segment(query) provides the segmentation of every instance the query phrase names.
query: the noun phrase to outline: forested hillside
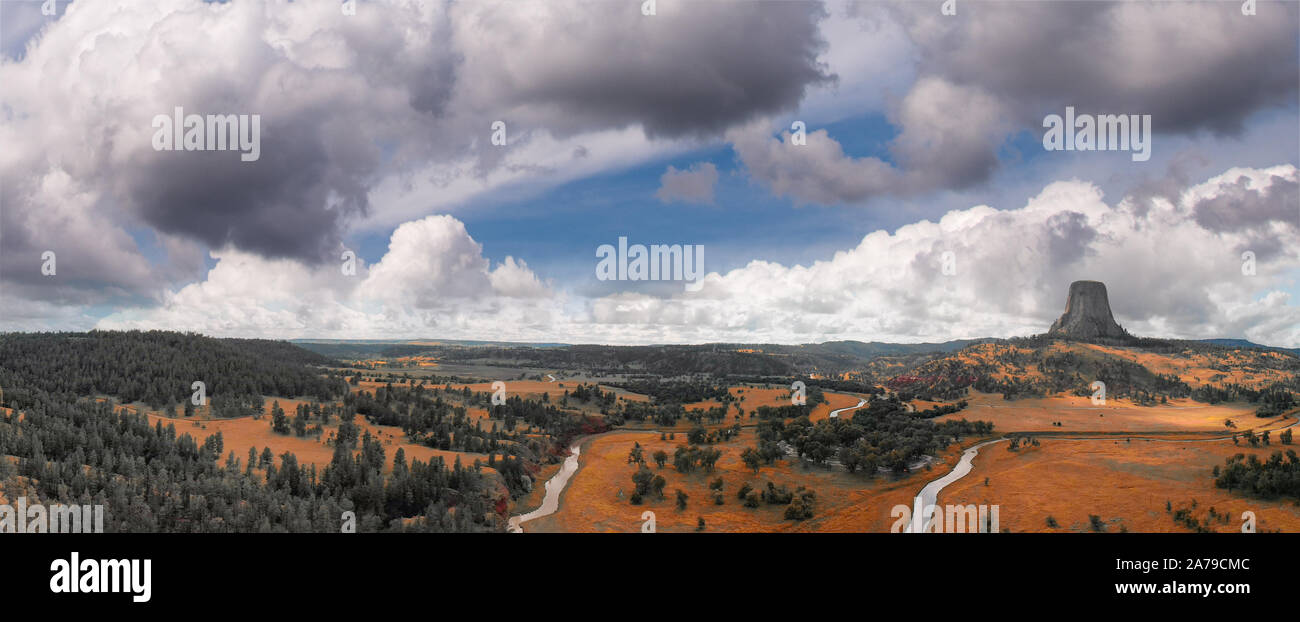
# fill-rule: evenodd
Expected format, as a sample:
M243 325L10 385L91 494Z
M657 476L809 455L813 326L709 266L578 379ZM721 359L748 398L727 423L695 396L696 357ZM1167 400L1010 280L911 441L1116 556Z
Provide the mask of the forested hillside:
M325 378L312 365L328 365L329 359L282 341L238 339L216 339L194 334L158 331L102 332L83 333L0 334L0 389L7 391L6 399L22 405L25 394L33 390L86 397L106 394L127 403L141 401L156 409L181 403L190 399L193 382L203 381L207 397L215 401L260 403L261 394L290 397L307 396L323 399L340 396L347 390L342 380Z
M224 447L220 434L200 444L189 433L91 398L102 394L163 403L189 398L191 382L201 379L217 394L274 395L341 396L347 389L342 380L321 377L322 357L281 342L213 339L194 335L162 332L94 333L83 334L0 335L0 496L52 503L104 504L106 531L179 532L239 531L340 531L345 511L354 513L358 530L502 531L503 490L496 477L478 467L444 463L442 458L408 461L400 447L391 457L370 433L336 440L333 458L323 469L301 464L294 454Z
M521 366L592 371L598 373L647 373L665 376L706 373L718 376L737 375L790 375L794 370L788 362L762 354L738 351L717 345L629 346L576 345L548 348L491 346L459 347L436 346L425 349L427 353L445 361L474 362L506 366Z

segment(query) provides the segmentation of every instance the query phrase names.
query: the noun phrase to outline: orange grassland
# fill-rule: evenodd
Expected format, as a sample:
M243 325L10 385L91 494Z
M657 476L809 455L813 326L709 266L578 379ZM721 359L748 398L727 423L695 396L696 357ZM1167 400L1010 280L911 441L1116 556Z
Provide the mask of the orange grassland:
M1173 375L1193 387L1231 383L1257 388L1290 378L1291 373L1279 368L1287 361L1287 356L1279 352L1244 350L1167 353L1146 352L1138 348L1057 342L1048 346L1042 354L1072 353L1089 358L1101 356L1127 360L1141 365L1156 374ZM1044 376L1033 363L1035 353L1033 349L1013 345L986 343L968 347L944 358L960 362L994 379L1043 380ZM922 366L919 375L926 375L928 364ZM1018 356L1022 362L1012 362Z
M571 392L580 384L590 384L571 380L543 381L531 380L504 380L507 397L518 396L524 399L535 399L540 400L542 395L547 394L549 402L558 406L563 398L566 391ZM453 389L460 390L467 386L474 392L495 393L491 382L485 382L466 385L460 384L452 384ZM648 397L601 385L601 391L613 391L622 399L634 401L647 401ZM571 401L571 405L578 405L577 401Z
M740 460L740 451L757 443L755 429L747 427L733 440L713 446L724 452L714 473L699 471L682 475L672 467L672 451L686 442L679 432L676 440L662 441L658 432L618 431L589 438L582 444L581 465L568 484L556 513L524 524L525 532L639 532L644 511L655 512L657 532L695 532L698 518L705 518L707 532L888 532L896 519L890 513L895 505L910 506L917 489L952 464L957 453L955 446L944 452L933 472L923 471L898 479L887 476L871 477L780 461L753 474ZM757 488L765 488L768 480L793 490L801 485L816 491L815 517L800 522L783 518L785 506L765 505L753 509L745 507L736 494L745 481ZM637 441L643 447L649 468L667 479L664 500L648 499L641 505L633 505L627 500L634 488L631 478L637 467L627 463L627 456ZM708 483L721 475L723 482L724 505L714 505ZM656 467L651 457L660 448L671 456L663 470ZM690 497L685 511L676 510L675 490L681 488Z
M350 391L353 393L367 392L373 394L379 389L383 388L389 384L394 384L389 382L366 380L361 380L355 385L349 384Z
M356 386L350 385L350 390L353 394L364 392L374 395L378 389L384 388L386 385L391 384L395 387L403 387L410 386L404 381L391 383L383 381L377 381L361 380ZM488 421L491 417L485 408L471 406L466 408L466 415L472 421L482 421L485 425L489 425ZM453 388L460 388L465 385L453 385ZM440 389L445 385L438 385L435 387ZM286 406L285 408L287 412L292 412Z
M425 356L411 356L407 357L400 357L395 360L402 363L414 363L419 367L437 367L438 365L436 358Z
M834 410L847 407L852 407L858 404L860 398L849 394L833 393L828 392L823 394L825 395L826 401L816 406L813 410L809 417L810 421L816 422L828 418L830 413ZM840 416L851 416L854 411L847 411Z
M201 445L209 435L221 431L225 455L233 450L237 459L246 460L249 447L254 447L259 455L264 447L270 447L279 462L279 455L287 451L293 453L301 465L314 464L319 471L329 464L333 456L333 447L325 442L331 432L337 432L338 424L337 419L327 426L320 439L278 434L272 431L270 416L229 419L169 418L154 412L147 412L149 421L175 425L178 435L188 433ZM373 425L363 417L353 419L363 434L367 431L383 444L388 470L398 448L403 449L408 462L416 458L428 463L434 456L440 456L451 466L458 456L464 466L471 466L476 458L487 462L486 454L440 450L408 442L400 427ZM290 416L303 400L279 398L267 398L265 403L268 408L276 400ZM492 470L484 466L485 471Z
M1091 531L1089 515L1097 515L1105 521L1107 532L1187 532L1191 529L1175 521L1165 508L1168 501L1174 510L1188 508L1201 523L1218 532L1240 532L1242 512L1255 512L1258 531L1300 531L1300 508L1295 501L1258 499L1214 487L1212 469L1236 453L1255 454L1264 460L1273 452L1293 448L1278 444L1275 433L1272 447L1234 446L1231 441L1175 442L1135 439L1100 440L1040 439L1041 446L1008 451L1006 442L983 447L970 474L945 488L939 496L939 504L998 504L1001 528L1016 531L1050 532ZM1229 518L1209 521L1209 508ZM1058 528L1047 527L1048 516L1055 518Z
M1186 352L1174 355L1145 352L1139 349L1107 346L1092 344L1081 344L1074 347L1084 347L1140 364L1156 374L1174 375L1192 387L1210 384L1218 385L1233 383L1256 388L1287 379L1292 375L1288 372L1280 369L1270 369L1268 365L1278 365L1289 357L1279 352L1244 350L1205 352Z
M747 386L738 387L730 387L728 391L732 397L739 400L739 404L747 415L760 406L779 406L791 404L791 389L779 387L779 388ZM703 410L720 406L721 404L718 400L711 399L684 404L684 408L688 410ZM734 414L735 402L728 405L729 415Z
M1244 404L1206 404L1186 399L1173 399L1166 405L1143 407L1126 400L1108 399L1104 405L1093 405L1090 398L1065 395L1033 399L1005 400L999 395L972 391L966 399L969 405L966 409L937 419L960 419L992 421L999 432L1039 431L1050 432L1091 432L1112 433L1135 432L1231 432L1261 425L1267 421L1254 416L1256 405ZM927 408L934 403L917 401L914 406L918 409ZM1224 419L1231 419L1237 427L1231 430L1225 426ZM1062 426L1053 426L1052 422L1060 422Z

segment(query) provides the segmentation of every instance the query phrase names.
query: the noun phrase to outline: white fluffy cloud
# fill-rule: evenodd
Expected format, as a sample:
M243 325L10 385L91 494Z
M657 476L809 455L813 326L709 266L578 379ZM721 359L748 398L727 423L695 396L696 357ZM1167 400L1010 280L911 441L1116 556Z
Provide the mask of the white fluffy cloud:
M795 109L808 89L832 80L819 64L821 7L814 3L696 3L661 0L653 20L633 6L596 0L454 2L411 0L360 3L355 15L345 15L336 3L267 1L212 3L195 0L97 0L69 4L57 21L40 18L36 3L21 3L25 20L35 25L13 31L30 39L21 58L0 56L1 170L0 266L20 268L57 240L87 253L68 266L67 286L84 297L104 299L106 288L119 287L136 296L157 296L157 274L138 276L143 262L129 237L135 232L310 263L332 262L350 231L380 232L434 212L445 212L491 192L547 187L695 146L739 122ZM189 114L258 114L261 120L260 160L242 163L234 153L154 151L152 118L180 106ZM38 217L51 200L65 204L94 236ZM41 193L42 180L77 180L58 198ZM506 122L507 144L491 144L492 124ZM94 273L94 265L111 268L117 278ZM25 294L38 298L53 288L36 288Z
M1001 141L1068 103L1107 112L1153 113L1159 131L1231 137L1252 116L1295 100L1295 6L1269 5L1259 19L1240 19L1235 6L1116 3L991 3L950 20L929 6L910 4L780 2L698 3L661 0L652 19L629 4L596 0L361 3L354 17L328 2L203 2L199 0L97 0L60 5L67 10L34 36L42 20L6 21L6 32L35 37L0 61L0 236L0 329L85 328L109 308L99 327L159 327L233 335L368 337L425 336L632 343L728 340L793 342L837 338L924 340L1037 333L1059 312L1070 279L1106 280L1119 317L1136 333L1175 336L1243 336L1278 345L1300 345L1296 300L1296 172L1291 166L1232 170L1184 191L1131 199L1105 197L1094 184L1036 171L1025 206L971 207L866 237L856 246L804 267L761 261L707 278L702 291L664 296L630 293L585 299L538 277L520 257L492 263L455 214L561 184L729 142L753 179L798 203L844 203L890 194L929 201L939 189L976 187L997 167ZM256 167L220 153L160 153L150 149L151 118L180 104L193 113L261 113L264 143ZM898 130L886 159L852 156L818 124L878 112ZM718 179L712 162L664 174L659 199L709 202ZM389 249L377 262L344 276L336 260L350 234L390 232ZM1215 162L1278 163L1252 140ZM774 135L793 115L810 122L807 146ZM40 254L58 253L58 279L40 275ZM1243 277L1239 265L1246 250L1257 255L1258 275ZM490 145L490 125L507 122L508 145ZM946 251L957 261L958 278L936 271ZM1107 174L1080 166L1092 182ZM1275 135L1295 135L1289 121Z
M387 252L380 261L368 267L361 259L341 258L338 263L313 266L291 259L267 259L255 254L228 248L211 254L216 263L204 279L168 295L159 307L118 312L98 321L97 328L114 329L164 327L230 336L352 336L357 338L426 335L468 337L487 334L523 338L528 328L555 319L550 309L563 303L562 298L542 283L523 261L508 257L493 269L461 222L449 216L432 216L398 226L391 237Z
M594 299L575 299L543 283L520 261L510 258L492 268L459 220L438 215L398 227L382 260L349 278L336 267L308 268L292 260L269 261L241 253L222 253L206 281L185 287L154 311L116 314L99 323L101 328L168 326L220 334L260 334L270 336L428 336L576 342L633 343L733 341L790 343L842 339L914 342L1040 334L1062 310L1069 282L1083 278L1105 281L1117 319L1138 335L1187 338L1244 337L1268 345L1300 346L1300 308L1288 303L1300 263L1297 222L1273 218L1274 200L1300 182L1300 170L1288 165L1262 169L1233 169L1184 190L1176 203L1158 198L1139 209L1136 199L1106 200L1094 184L1077 180L1053 182L1020 208L1001 210L983 205L950 212L937 222L923 221L865 236L858 245L807 266L758 261L724 274L709 273L701 290L662 297L627 292ZM1201 226L1194 217L1197 210L1224 196L1233 196L1244 228ZM1241 248L1274 248L1258 255L1255 275L1242 274ZM944 253L952 253L956 275L943 274Z
M1177 204L1158 199L1142 210L1132 199L1108 203L1093 184L1076 180L1051 183L1021 208L1001 211L984 205L950 212L937 222L924 221L868 235L855 247L808 266L786 266L759 261L725 274L709 274L702 291L665 300L625 295L595 302L593 314L597 321L637 324L659 323L674 342L749 336L747 340L784 342L841 339L920 341L1042 333L1062 310L1069 282L1093 278L1107 283L1116 316L1138 335L1197 338L1244 336L1264 344L1296 346L1300 341L1300 308L1285 305L1300 264L1300 250L1295 246L1300 218L1273 217L1263 229L1217 230L1199 225L1194 216L1199 206L1244 187L1258 192L1247 198L1239 194L1236 208L1245 222L1257 220L1252 214L1274 214L1273 197L1290 194L1300 177L1291 164L1266 169L1235 169L1186 190ZM1242 248L1272 248L1267 255L1260 252L1255 276L1242 274ZM942 274L945 252L955 261L956 275Z

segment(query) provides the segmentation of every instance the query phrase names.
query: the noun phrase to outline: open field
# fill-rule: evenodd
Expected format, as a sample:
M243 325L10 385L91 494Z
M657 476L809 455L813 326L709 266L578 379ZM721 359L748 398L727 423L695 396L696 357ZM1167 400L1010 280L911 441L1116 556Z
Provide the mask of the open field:
M599 413L600 407L598 402L582 402L572 398L566 407L563 402L566 392L571 392L580 384L572 379L551 381L547 380L505 380L506 398L519 397L525 400L542 400L544 395L546 401L558 408L572 412L579 411L594 415ZM491 382L470 384L452 384L452 389L461 390L467 387L473 392L492 394L496 392ZM487 409L475 407L468 409L471 419L487 421L488 415ZM644 396L623 392L619 399L631 399L633 395L641 401L649 400ZM601 390L607 391L611 388L601 386Z
M438 367L439 363L436 358L425 356L410 356L397 358L394 360L404 366L409 365L413 365L417 367Z
M739 404L747 415L760 406L781 406L790 404L791 392L788 388L779 387L775 388L763 386L742 385L728 388L728 393L734 398L739 400ZM688 410L704 410L720 406L721 402L714 399L709 399L682 405ZM734 415L734 405L729 405L730 414Z
M505 381L506 397L519 396L525 399L540 399L544 393L551 404L559 406L566 392L572 392L581 383L573 379L559 379L555 381L543 380L511 380ZM466 385L462 384L452 384L453 389L460 390L468 386L472 392L494 393L491 381ZM633 401L648 401L648 397L604 386L599 386L602 391L614 390L617 395L621 398ZM579 406L579 402L571 400L570 406Z
M756 443L755 430L747 426L736 439L713 446L723 451L716 473L678 473L671 465L672 452L685 442L678 427L676 440L661 440L658 431L618 431L588 439L583 445L581 466L563 495L558 513L525 524L526 531L630 532L640 530L642 511L653 511L660 531L695 531L699 517L705 519L706 531L749 532L796 532L811 531L888 532L896 519L890 514L894 505L910 506L921 486L950 469L961 451L953 446L941 454L932 469L896 479L888 477L870 478L780 460L754 474L740 462L740 451ZM1239 531L1241 512L1251 508L1259 518L1259 530L1300 530L1300 509L1294 503L1257 501L1214 488L1210 471L1235 452L1258 453L1265 457L1278 447L1268 448L1234 447L1231 441L1185 442L1134 439L1074 440L1042 438L1043 445L1009 452L1004 444L991 445L976 458L974 471L942 492L940 503L1000 504L1002 527L1014 530L1049 530L1045 518L1052 514L1061 525L1057 530L1088 530L1090 513L1132 531L1184 531L1163 508L1167 499L1175 510L1187 507L1204 523L1211 505L1220 513L1235 512L1236 521L1215 522L1214 530ZM1248 429L1277 429L1294 421L1255 417L1252 404L1209 405L1177 399L1167 405L1148 407L1110 400L1106 407L1093 407L1089 398L1067 397L1006 401L999 395L974 393L969 409L946 417L994 421L998 433L1032 431L1061 434L1112 434L1150 432L1170 439L1225 435ZM792 489L805 485L817 492L814 518L803 521L785 520L782 506L744 507L735 493L744 482L762 488L769 480ZM664 499L647 499L641 506L629 503L635 466L627 463L628 452L639 441L652 470L668 479ZM789 397L783 389L745 390L753 404L783 404ZM813 419L823 418L832 409L857 404L854 396L827 392L828 403L819 406ZM708 482L720 476L723 480L723 505L714 505ZM668 466L658 469L650 457L660 448L670 455ZM674 492L680 487L689 497L686 511L677 511ZM1237 428L1225 428L1223 419L1231 419Z
M1074 347L1088 348L1137 363L1158 374L1173 375L1193 387L1231 383L1257 388L1290 378L1292 374L1280 369L1269 368L1283 364L1289 357L1283 353L1271 351L1240 350L1208 352L1187 352L1174 355L1145 352L1137 349L1091 344L1079 344Z
M740 462L740 451L756 443L755 430L746 427L736 439L713 446L724 452L714 473L679 473L671 466L671 454L684 443L680 435L673 441L661 441L659 433L618 431L593 437L582 443L581 465L561 497L560 509L554 514L525 523L526 532L639 532L646 509L655 512L658 531L671 532L695 531L700 516L706 520L706 532L888 532L895 519L889 514L894 505L909 505L922 484L952 464L959 453L953 446L940 457L945 464L898 479L883 476L873 479L866 476L779 461L773 466L763 466L756 475ZM770 481L793 490L802 484L816 491L815 517L802 521L783 519L785 506L765 505L746 509L736 494L745 481L760 489ZM666 479L665 500L648 499L641 505L633 505L627 500L634 488L631 478L637 467L626 462L631 448L639 442L644 449L649 468ZM719 476L723 479L724 505L714 505L708 483ZM662 469L657 468L649 457L660 448L670 455L669 463ZM677 511L674 490L681 488L689 497L686 511Z
M741 452L758 444L756 409L790 405L789 385L773 383L730 385L727 417L704 427L719 430L740 423L738 437L712 446L722 452L714 471L679 472L672 464L674 451L687 445L687 431L700 425L682 417L670 428L637 419L615 430L582 439L582 457L555 513L523 525L528 532L639 532L644 511L655 512L657 530L671 532L705 532L888 532L901 522L892 510L911 506L919 490L951 469L966 446L1005 435L1028 434L1042 444L1010 452L1006 441L987 446L975 460L972 472L940 492L939 503L999 505L1000 527L1015 531L1191 531L1191 526L1174 518L1181 509L1215 531L1240 531L1242 511L1255 512L1259 530L1300 531L1300 504L1288 500L1268 501L1214 488L1211 471L1237 452L1265 457L1283 447L1275 432L1272 447L1253 448L1217 438L1247 431L1275 430L1294 421L1294 417L1256 418L1257 403L1208 404L1180 398L1149 407L1112 397L1103 405L1069 393L1006 401L1000 393L969 392L964 410L938 419L993 422L994 437L969 438L940 452L928 466L903 476L846 472L786 458L752 472L741 460ZM1034 377L1045 349L1089 356L1089 365L1104 357L1126 358L1165 373L1196 379L1208 370L1218 374L1208 382L1267 380L1290 361L1252 352L1232 352L1226 365L1235 372L1219 375L1213 362L1185 352L1188 363L1179 368L1180 355L1151 355L1123 348L1057 343L1035 350L992 344L959 352L964 363L981 365L979 372L1013 378ZM199 443L220 431L227 452L245 460L249 450L294 453L302 464L324 469L335 453L326 439L339 430L335 419L321 435L303 437L273 433L269 416L213 419L207 406L197 408L193 417L176 417L138 403L116 405L193 436ZM520 368L494 368L511 398L545 401L558 407L579 384L594 384L623 400L648 401L650 397L613 388L581 373L541 372L519 380ZM558 448L542 442L527 452L525 467L536 482L531 491L507 502L507 491L500 478L493 477L486 491L497 510L519 515L542 504L546 483L561 467L535 455L552 453ZM354 423L382 444L389 469L398 447L411 459L457 461L468 467L487 455L438 450L408 442L400 428L374 425L357 416ZM796 495L801 487L815 492L811 519L786 519L786 503L747 508L736 493L746 484L761 492L771 482ZM405 387L448 370L427 359L425 368L369 369L351 392L375 392L386 386ZM667 479L663 497L652 496L635 506L630 501L636 467L626 460L635 442L641 445L650 471ZM833 410L851 408L862 398L855 394L825 390L825 402L813 408L810 419L823 422ZM444 400L461 404L457 390L492 395L493 376L449 374L471 383L453 383ZM592 415L600 409L599 403L569 401L567 413ZM491 427L488 409L480 403L466 409L471 420ZM307 399L264 398L265 408L275 401L290 415ZM692 412L723 405L722 401L706 400L683 405ZM959 366L936 366L931 377L964 373ZM916 411L953 402L913 400ZM653 454L662 449L669 457L664 467L655 466ZM677 510L676 491L689 495L685 510ZM710 485L717 478L722 482L720 505ZM899 446L871 441L883 450L869 459ZM1095 527L1089 516L1097 515L1105 528ZM115 403L107 394L88 398Z
M828 418L830 413L834 410L854 406L858 404L860 398L856 396L847 394L826 392L825 394L826 402L817 405L809 416L810 421L816 422ZM843 415L851 415L853 411L849 411Z
M649 402L650 398L646 395L632 392L618 387L613 387L601 385L602 391L613 391L619 399L624 401L639 402ZM560 380L569 385L576 383L576 381L569 379Z
M1273 420L1256 417L1254 412L1258 405L1242 404L1206 404L1185 399L1170 400L1168 405L1142 407L1126 400L1108 399L1105 405L1093 406L1090 398L1070 395L1008 401L998 395L972 391L966 399L969 404L965 410L937 419L991 420L999 432L1043 431L1048 432L1097 432L1112 433L1149 431L1154 432L1222 432L1226 434L1265 424ZM1226 428L1224 419L1233 420L1236 429ZM916 408L922 409L933 403L918 402ZM1054 426L1052 422L1060 422L1062 426Z
M249 417L234 419L172 418L156 412L146 412L149 421L175 425L178 435L188 433L201 445L208 436L221 431L225 454L234 451L237 458L247 460L248 447L254 447L259 455L264 447L270 447L279 465L279 456L286 451L293 453L302 465L314 464L319 471L329 464L333 456L333 447L325 442L331 432L337 432L338 426L337 419L325 427L325 433L318 439L311 436L302 437L278 434L272 431L270 418L266 416L256 419ZM390 471L397 448L403 449L408 462L417 458L428 463L434 456L441 456L450 466L459 457L463 465L471 466L476 458L487 462L487 454L447 451L407 442L403 431L398 427L376 425L359 416L354 420L362 436L367 431L383 444L387 466ZM290 416L305 401L285 398L267 398L264 404L268 407L276 400ZM132 410L138 412L138 407L124 407ZM492 470L484 465L485 472Z
M1212 471L1234 453L1254 454L1265 460L1272 452L1289 448L1275 443L1270 447L1234 446L1231 441L1193 442L1165 442L1154 440L1084 440L1041 438L1041 445L1008 452L1006 442L982 448L969 475L945 488L939 495L939 504L999 504L1000 527L1014 531L1091 531L1089 515L1099 515L1107 524L1106 531L1161 532L1185 532L1191 529L1175 522L1165 505L1168 501L1174 510L1187 508L1204 525L1210 508L1229 519L1209 521L1212 531L1240 532L1242 511L1255 512L1258 531L1300 532L1300 507L1293 501L1256 499L1214 487ZM1052 516L1060 527L1048 527L1047 518Z
M385 365L362 369L346 368L332 368L350 375L358 371L366 375L381 375L394 374L400 377L409 376L418 380L433 376L471 378L512 381L525 377L545 377L551 370L523 367L513 367L442 361L437 361L435 365L422 365L407 367L396 365ZM436 361L423 357L415 359L405 357L392 359L393 363L402 362L406 364L429 363Z
M1278 351L1232 350L1165 352L1153 352L1134 347L1109 346L1075 342L1055 342L1038 351L1018 345L989 343L972 346L941 359L960 363L976 374L997 380L1042 381L1046 378L1036 365L1038 357L1071 354L1090 360L1119 359L1141 365L1154 374L1174 376L1192 388L1210 385L1237 384L1257 389L1291 378L1295 372L1293 358ZM921 365L918 375L925 376L934 364Z
M505 382L506 396L511 397L518 396L524 399L540 399L543 394L547 395L550 402L558 406L566 390L570 391L576 387L576 383L568 383L528 380L511 380ZM452 384L452 389L459 390L468 387L471 391L492 394L494 390L491 382L470 384Z
M349 384L349 388L350 392L356 394L356 393L367 392L373 394L379 389L384 387L391 383L379 381L361 380L356 385Z

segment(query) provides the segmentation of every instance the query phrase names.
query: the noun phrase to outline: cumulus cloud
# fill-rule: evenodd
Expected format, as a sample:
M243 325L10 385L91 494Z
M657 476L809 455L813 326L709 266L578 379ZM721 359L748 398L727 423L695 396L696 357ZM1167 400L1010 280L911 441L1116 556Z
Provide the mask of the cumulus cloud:
M112 214L96 210L96 194L79 180L60 169L41 176L7 180L0 189L0 230L4 236L1 248L6 262L0 265L8 296L68 304L101 304L117 298L148 297L153 290L153 271L128 233L113 222ZM53 275L43 271L46 253L52 253Z
M382 336L424 334L471 336L474 330L517 334L510 321L523 328L549 319L547 308L560 303L558 298L522 261L508 257L493 269L461 222L449 216L432 216L397 227L381 260L369 266L359 258L340 259L339 263L314 265L288 258L267 259L257 254L232 248L212 252L215 264L203 280L180 288L154 307L120 311L100 320L96 326L103 329L147 328L158 326L231 336L308 336L337 335Z
M955 20L914 2L888 5L907 26L921 56L921 71L958 84L975 85L997 95L1023 123L1040 124L1044 115L1072 104L1082 112L1151 114L1159 132L1207 131L1239 133L1244 119L1259 109L1293 100L1297 87L1297 7L1286 3L1267 4L1256 16L1242 16L1240 3L1156 3L1134 2L1035 3L981 2L978 10L960 12Z
M778 139L770 137L765 123L753 123L727 133L733 148L751 176L767 185L775 195L790 197L799 203L832 204L848 200L854 200L888 192L898 184L899 172L891 165L875 157L853 158L846 155L839 143L830 137L824 129L807 133L805 144L795 144L790 131L784 131Z
M718 179L718 170L712 162L700 162L692 165L684 170L679 170L670 165L661 177L660 187L655 196L664 203L677 201L691 203L713 203L715 189Z
M214 248L233 247L267 256L319 261L337 252L346 220L366 214L366 190L380 162L380 145L405 135L398 127L422 114L433 114L446 98L454 57L449 50L435 50L432 42L446 38L445 18L431 5L396 5L355 20L343 20L337 8L318 3L107 2L74 3L32 43L22 61L0 63L0 78L8 87L0 97L9 113L0 131L15 157L0 166L7 193L15 180L64 174L76 180L90 199L84 218L114 213L116 228L147 226L159 234L180 236ZM170 115L179 106L188 114L257 114L261 120L261 159L248 163L230 151L155 151L152 143L155 115ZM45 208L17 183L5 204L10 216ZM26 232L33 238L50 237L55 231L29 226Z
M538 180L557 183L662 151L677 140L691 141L759 116L794 109L808 88L834 80L817 60L823 45L817 24L825 15L816 3L684 3L661 0L653 20L641 15L638 6L598 1L454 3L405 0L364 4L350 17L330 3L101 0L67 4L63 15L33 36L33 25L24 24L25 54L0 61L0 106L7 110L0 135L7 148L0 165L5 205L3 275L30 262L30 248L49 246L53 237L99 252L80 264L109 266L142 295L158 295L140 280L127 231L146 228L161 239L181 238L211 249L230 249L313 264L333 261L347 232L375 221L389 227L423 216L447 200L466 200L498 187ZM154 151L152 118L180 106L188 114L258 114L261 120L260 159L245 163L233 152ZM30 215L46 207L34 181L62 176L73 179L84 199L76 217L114 241L108 246ZM490 125L505 120L511 139L503 149L489 144ZM101 278L87 278L82 284L102 290Z
M1205 196L1190 206L1191 214L1199 225L1210 231L1239 234L1238 251L1252 250L1258 254L1270 256L1283 251L1283 245L1294 246L1296 239L1289 235L1289 225L1300 221L1300 186L1295 179L1278 177L1262 180L1257 177L1243 175L1234 180L1221 178L1211 190L1200 192Z
M464 301L496 296L511 298L541 297L547 295L547 289L523 261L508 257L494 270L489 269L489 262L482 254L482 248L468 233L463 223L449 216L440 215L402 224L392 234L387 252L381 260L371 267L359 291L360 296L369 300L382 300L391 306L421 309L435 309L460 304Z
M678 331L687 341L711 333L718 337L743 326L743 332L780 342L856 338L909 341L1041 333L1061 310L1070 281L1093 278L1108 283L1115 313L1136 334L1175 337L1244 336L1268 344L1294 345L1300 309L1285 305L1287 277L1300 265L1300 251L1293 242L1300 230L1295 212L1273 214L1273 201L1286 200L1300 176L1291 164L1266 169L1235 169L1185 190L1177 203L1158 201L1143 213L1127 198L1108 204L1095 185L1077 180L1052 183L1020 209L998 210L984 205L950 212L937 222L924 221L867 235L858 246L807 267L757 262L725 274L710 274L698 295L685 294L671 300L615 298L598 301L595 316L609 320L650 322L677 306L669 316L692 319ZM1193 215L1200 205L1227 198L1244 214L1262 214L1268 225L1233 232L1202 226ZM1243 276L1238 247L1265 244L1276 249L1252 276ZM945 253L956 263L956 276L942 274ZM1264 314L1273 314L1268 322L1257 322Z
M1225 135L1240 134L1247 118L1261 110L1295 103L1298 66L1295 34L1300 10L1289 4L1270 5L1255 19L1242 16L1234 3L1148 3L1126 2L1031 3L981 2L978 9L947 17L923 2L884 3L849 15L872 26L883 19L899 23L908 36L905 47L915 55L917 76L906 94L886 106L884 111L899 133L888 145L891 159L846 157L836 140L822 131L809 133L808 149L792 149L772 135L773 123L756 123L728 135L738 155L755 179L799 203L856 203L883 196L913 196L937 190L961 189L987 181L998 168L1000 146L1020 130L1040 135L1045 114L1062 114L1067 105L1089 114L1150 114L1155 133L1189 135L1204 131Z
M1300 346L1300 312L1284 290L1300 264L1297 218L1271 215L1272 202L1293 192L1300 173L1292 164L1263 169L1235 169L1181 190L1177 201L1155 200L1143 211L1130 196L1108 201L1094 184L1078 180L1053 182L1019 208L1001 209L983 205L951 211L936 222L924 221L866 235L858 245L807 266L758 261L728 272L707 274L699 291L660 296L626 292L590 299L574 299L545 285L520 261L508 259L492 270L459 220L443 216L430 217L395 231L385 258L349 280L331 271L233 254L222 255L206 282L185 287L152 315L112 315L100 327L171 325L218 333L332 336L432 335L546 341L633 343L728 341L791 343L843 339L914 342L1040 334L1062 310L1069 282L1089 278L1106 282L1117 319L1137 335L1186 338L1243 337L1268 345ZM1247 230L1202 225L1193 214L1226 196L1255 224ZM1238 247L1271 242L1278 250L1258 261L1256 275L1243 275ZM944 262L951 262L957 272L944 274ZM521 305L518 295L536 299ZM248 274L268 275L250 282Z
M8 2L0 4L0 54L19 60L24 56L27 44L41 29L57 20L64 12L68 3L50 2L47 7L45 2ZM44 11L52 9L53 15L46 15Z
M770 136L767 122L754 122L731 130L727 135L736 153L753 177L768 186L775 195L789 197L798 203L834 204L859 202L883 195L912 195L940 188L962 188L986 179L997 166L996 147L1002 141L1008 128L1000 102L979 89L955 85L936 78L924 78L907 94L894 118L903 131L889 145L895 164L876 157L851 158L824 128L808 132L802 145L791 141L792 131L783 131L778 139Z
M1193 185L1188 166L1125 197L1106 197L1089 181L1033 182L1038 194L1017 207L977 205L866 237L858 245L807 266L761 261L706 277L700 292L576 298L537 275L521 257L491 262L455 213L475 207L477 197L511 196L728 142L751 178L798 203L855 203L885 195L924 199L943 189L976 188L996 171L1005 141L1071 104L1084 112L1152 114L1157 133L1234 135L1259 111L1296 101L1296 6L1268 3L1254 19L1223 3L988 3L950 18L917 3L837 5L831 13L815 2L657 2L657 16L642 16L638 5L594 0L363 3L348 17L331 2L94 1L63 4L57 21L13 20L5 2L5 29L26 41L0 59L0 279L2 328L162 327L227 335L373 337L433 336L633 343L726 340L791 342L843 338L910 341L1039 333L1059 312L1069 280L1090 277L1108 282L1117 314L1135 333L1168 336L1239 336L1277 345L1300 345L1294 292L1297 180L1295 167L1241 168ZM151 147L152 119L179 106L194 114L261 114L261 159L249 164L230 152L158 152ZM798 146L787 131L792 114L836 119L880 112L897 130L879 158L847 153L849 140L813 126ZM657 196L663 201L712 202L719 172L706 162L664 172ZM337 258L352 235L392 232L386 255L343 275ZM1258 257L1258 275L1243 277L1239 257L1248 249ZM40 274L41 252L57 252L58 277ZM506 122L508 144L493 146L489 127ZM957 279L938 273L946 257L956 258Z
M528 125L545 115L545 124L557 132L638 124L651 136L707 135L762 114L794 109L808 88L834 79L816 62L823 45L816 23L826 15L819 2L711 3L660 0L653 18L641 15L638 5L595 2L473 3L455 23L455 36L465 57L464 72L476 78L464 93L465 98L499 107L503 104L524 108L517 116Z

